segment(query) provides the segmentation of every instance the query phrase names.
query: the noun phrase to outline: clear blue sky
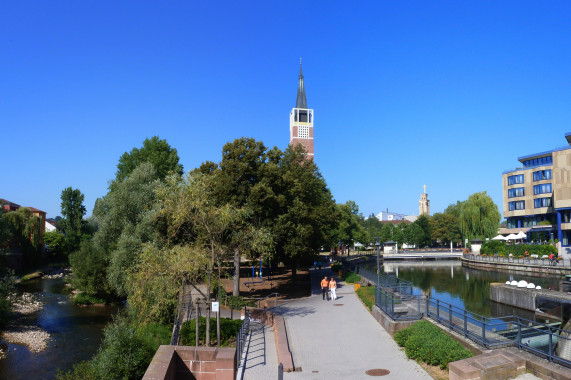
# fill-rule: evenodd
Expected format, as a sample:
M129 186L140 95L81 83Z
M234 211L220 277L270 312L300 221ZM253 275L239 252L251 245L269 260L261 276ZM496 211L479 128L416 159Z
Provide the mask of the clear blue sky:
M537 2L457 1L283 2L164 1L157 5L139 1L82 1L76 2L10 1L0 3L0 128L2 139L2 175L0 179L0 198L47 211L50 218L60 214L60 193L67 186L81 189L90 215L96 198L104 195L121 153L141 146L144 139L158 134L176 148L186 171L206 160L220 161L222 144L245 135L283 149L289 143L289 112L295 104L300 56L303 60L308 105L315 110L315 158L337 202L355 200L364 214L386 210L417 215L422 184L427 184L432 213L442 211L446 206L479 191L488 191L502 211L501 172L518 166L517 157L565 145L564 133L570 131L571 109L571 3L565 1Z

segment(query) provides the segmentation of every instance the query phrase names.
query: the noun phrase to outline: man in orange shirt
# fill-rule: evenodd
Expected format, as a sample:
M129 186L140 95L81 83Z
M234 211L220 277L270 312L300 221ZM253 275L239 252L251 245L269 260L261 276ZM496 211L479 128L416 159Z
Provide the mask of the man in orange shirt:
M323 300L327 299L329 302L329 292L328 294L329 286L329 281L327 277L325 276L323 280L321 281L322 297Z

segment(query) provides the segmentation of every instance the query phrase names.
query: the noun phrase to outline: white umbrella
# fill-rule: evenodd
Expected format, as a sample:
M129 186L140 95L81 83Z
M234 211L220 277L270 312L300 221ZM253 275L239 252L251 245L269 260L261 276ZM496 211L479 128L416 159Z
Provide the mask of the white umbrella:
M521 231L516 235L517 239L523 239L527 238L527 235L522 231Z
M506 238L506 240L516 240L518 239L517 235L512 233L513 234L509 234Z
M507 240L506 237L503 236L503 235L499 235L491 239L494 240Z

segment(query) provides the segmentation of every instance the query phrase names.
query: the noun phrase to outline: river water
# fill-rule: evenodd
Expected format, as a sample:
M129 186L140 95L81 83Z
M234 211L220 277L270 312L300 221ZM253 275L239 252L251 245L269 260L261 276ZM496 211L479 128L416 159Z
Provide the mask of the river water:
M103 327L111 321L113 316L119 309L115 306L77 306L72 302L66 289L62 278L56 279L39 279L30 281L23 285L19 286L18 292L26 292L31 293L44 304L44 308L30 317L34 319L33 323L45 330L51 335L47 347L44 351L37 353L31 353L25 345L11 344L4 341L0 343L9 350L6 358L0 361L0 379L54 379L58 368L64 370L70 369L74 363L89 359L96 353L103 337Z
M509 307L490 301L490 283L497 282L504 283L509 280L525 280L546 289L558 289L560 278L531 276L520 272L509 272L505 273L464 268L459 260L453 261L438 261L410 262L388 261L383 264L383 272L394 274L398 277L413 283L415 287L414 293L419 295L422 291L435 298L471 312L488 317L497 317L507 315L515 315L533 320L536 319L533 312L528 312L521 309Z

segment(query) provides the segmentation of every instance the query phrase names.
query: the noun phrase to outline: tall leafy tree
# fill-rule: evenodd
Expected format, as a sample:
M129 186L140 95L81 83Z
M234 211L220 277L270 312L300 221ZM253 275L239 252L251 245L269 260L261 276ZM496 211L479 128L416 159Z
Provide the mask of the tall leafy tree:
M420 235L420 239L418 243L420 247L430 246L431 242L431 238L430 227L429 217L426 215L420 215L416 221L413 223L419 226L422 231L422 234Z
M462 205L459 221L460 229L463 237L470 240L474 238L481 238L479 239L491 238L497 234L498 229L501 217L497 206L489 195L485 191L472 194Z
M179 162L179 157L176 149L171 147L166 140L162 140L157 136L145 139L141 148L133 148L129 153L125 152L120 158L117 167L116 177L115 181L120 182L130 175L141 163L147 162L152 164L159 179L164 179L170 173L182 175L183 171L183 167Z
M443 213L435 213L430 219L431 240L447 245L451 242L461 242L462 238L460 232L458 218L452 213Z
M41 218L33 214L29 208L21 207L15 211L7 213L3 216L9 223L11 240L9 246L13 249L20 249L24 256L25 261L27 265L32 265L38 262L42 250L41 241Z
M353 201L348 201L344 204L336 204L338 227L335 235L336 241L351 246L358 241L363 241L366 237L366 233L362 225L363 216L359 214L358 205Z
M86 208L83 204L84 196L79 189L73 189L71 186L62 191L61 196L61 210L63 218L59 224L65 236L66 247L67 253L77 250L80 244L83 231L84 222L83 218L86 212Z

